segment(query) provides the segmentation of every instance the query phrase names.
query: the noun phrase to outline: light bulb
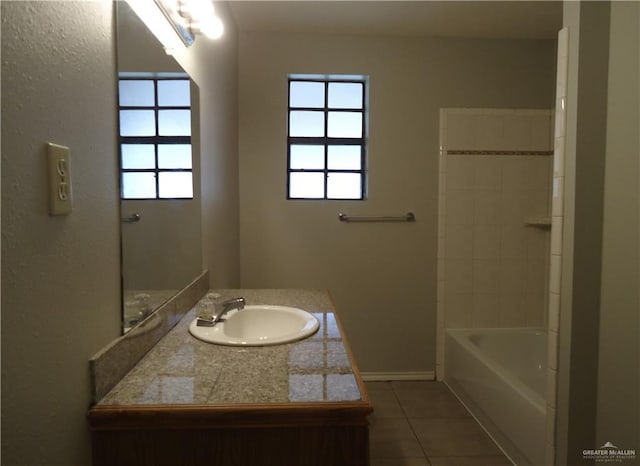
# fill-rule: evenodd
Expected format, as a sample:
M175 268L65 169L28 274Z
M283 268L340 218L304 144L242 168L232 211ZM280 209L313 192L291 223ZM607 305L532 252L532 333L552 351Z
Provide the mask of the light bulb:
M127 0L127 2L138 16L163 45L167 53L170 54L175 50L185 49L185 45L175 30L170 24L165 16L153 0Z
M221 20L216 14L212 17L206 19L208 20L202 22L200 26L202 33L211 39L218 39L223 35L224 31L224 25Z
M189 21L191 30L195 32L202 33L212 39L216 39L222 36L224 30L224 26L220 18L216 16L214 6L211 0L181 0L180 5L180 14Z
M200 21L204 18L210 17L216 14L211 0L187 0L189 1L184 1L181 8L181 12L188 17L193 21Z

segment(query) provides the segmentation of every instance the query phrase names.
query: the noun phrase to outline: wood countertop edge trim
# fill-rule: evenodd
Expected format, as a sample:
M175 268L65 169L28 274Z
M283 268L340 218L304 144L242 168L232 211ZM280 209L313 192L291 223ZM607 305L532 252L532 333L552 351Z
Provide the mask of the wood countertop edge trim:
M371 403L364 400L353 400L351 401L319 402L283 402L277 403L269 402L265 403L211 404L160 404L148 405L144 404L128 405L97 405L90 408L89 413L100 416L96 413L112 413L145 412L163 413L168 412L177 413L206 412L213 414L227 412L238 414L269 410L273 412L288 411L303 413L308 411L321 412L366 411L371 411Z
M370 403L368 392L353 354L350 344L348 340L338 313L333 296L330 290L326 290L328 294L336 321L336 323L339 329L343 345L347 353L352 370L357 382L363 401Z
M90 429L94 431L107 430L154 429L162 428L169 429L254 427L344 425L352 425L364 426L368 425L367 417L372 411L371 403L364 401L317 403L273 403L233 405L229 404L209 405L138 405L116 406L97 406L90 409L88 415Z

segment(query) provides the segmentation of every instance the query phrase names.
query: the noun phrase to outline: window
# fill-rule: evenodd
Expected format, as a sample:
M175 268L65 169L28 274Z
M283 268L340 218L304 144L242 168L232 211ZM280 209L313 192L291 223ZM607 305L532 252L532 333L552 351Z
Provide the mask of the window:
M188 78L120 78L119 84L120 152L121 182L121 199L193 199L193 185L191 135L190 82Z
M361 200L365 198L365 172L366 128L365 117L366 83L364 78L344 77L333 77L329 79L297 76L289 78L288 105L287 184L287 199L352 199Z

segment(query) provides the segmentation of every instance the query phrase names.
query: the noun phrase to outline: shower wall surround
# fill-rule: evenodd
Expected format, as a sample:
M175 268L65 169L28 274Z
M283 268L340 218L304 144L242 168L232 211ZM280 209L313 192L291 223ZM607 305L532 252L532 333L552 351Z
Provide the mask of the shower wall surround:
M552 180L552 193L551 214L552 226L550 244L550 258L549 291L547 332L547 402L545 459L547 464L553 464L555 460L557 403L558 359L558 346L560 326L561 290L563 243L565 171L566 122L567 97L568 93L569 31L566 27L558 32L555 122L553 135L554 139L554 150Z
M437 378L442 379L444 328L544 327L547 320L550 212L553 160L553 114L551 110L507 109L441 109L439 196L438 265L438 315Z

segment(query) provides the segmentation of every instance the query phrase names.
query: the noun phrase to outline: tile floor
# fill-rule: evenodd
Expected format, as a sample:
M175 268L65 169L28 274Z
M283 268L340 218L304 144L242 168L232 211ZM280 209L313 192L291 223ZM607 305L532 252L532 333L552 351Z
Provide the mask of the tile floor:
M442 382L367 382L366 385L375 411L370 417L370 466L511 466L510 462L458 400Z

